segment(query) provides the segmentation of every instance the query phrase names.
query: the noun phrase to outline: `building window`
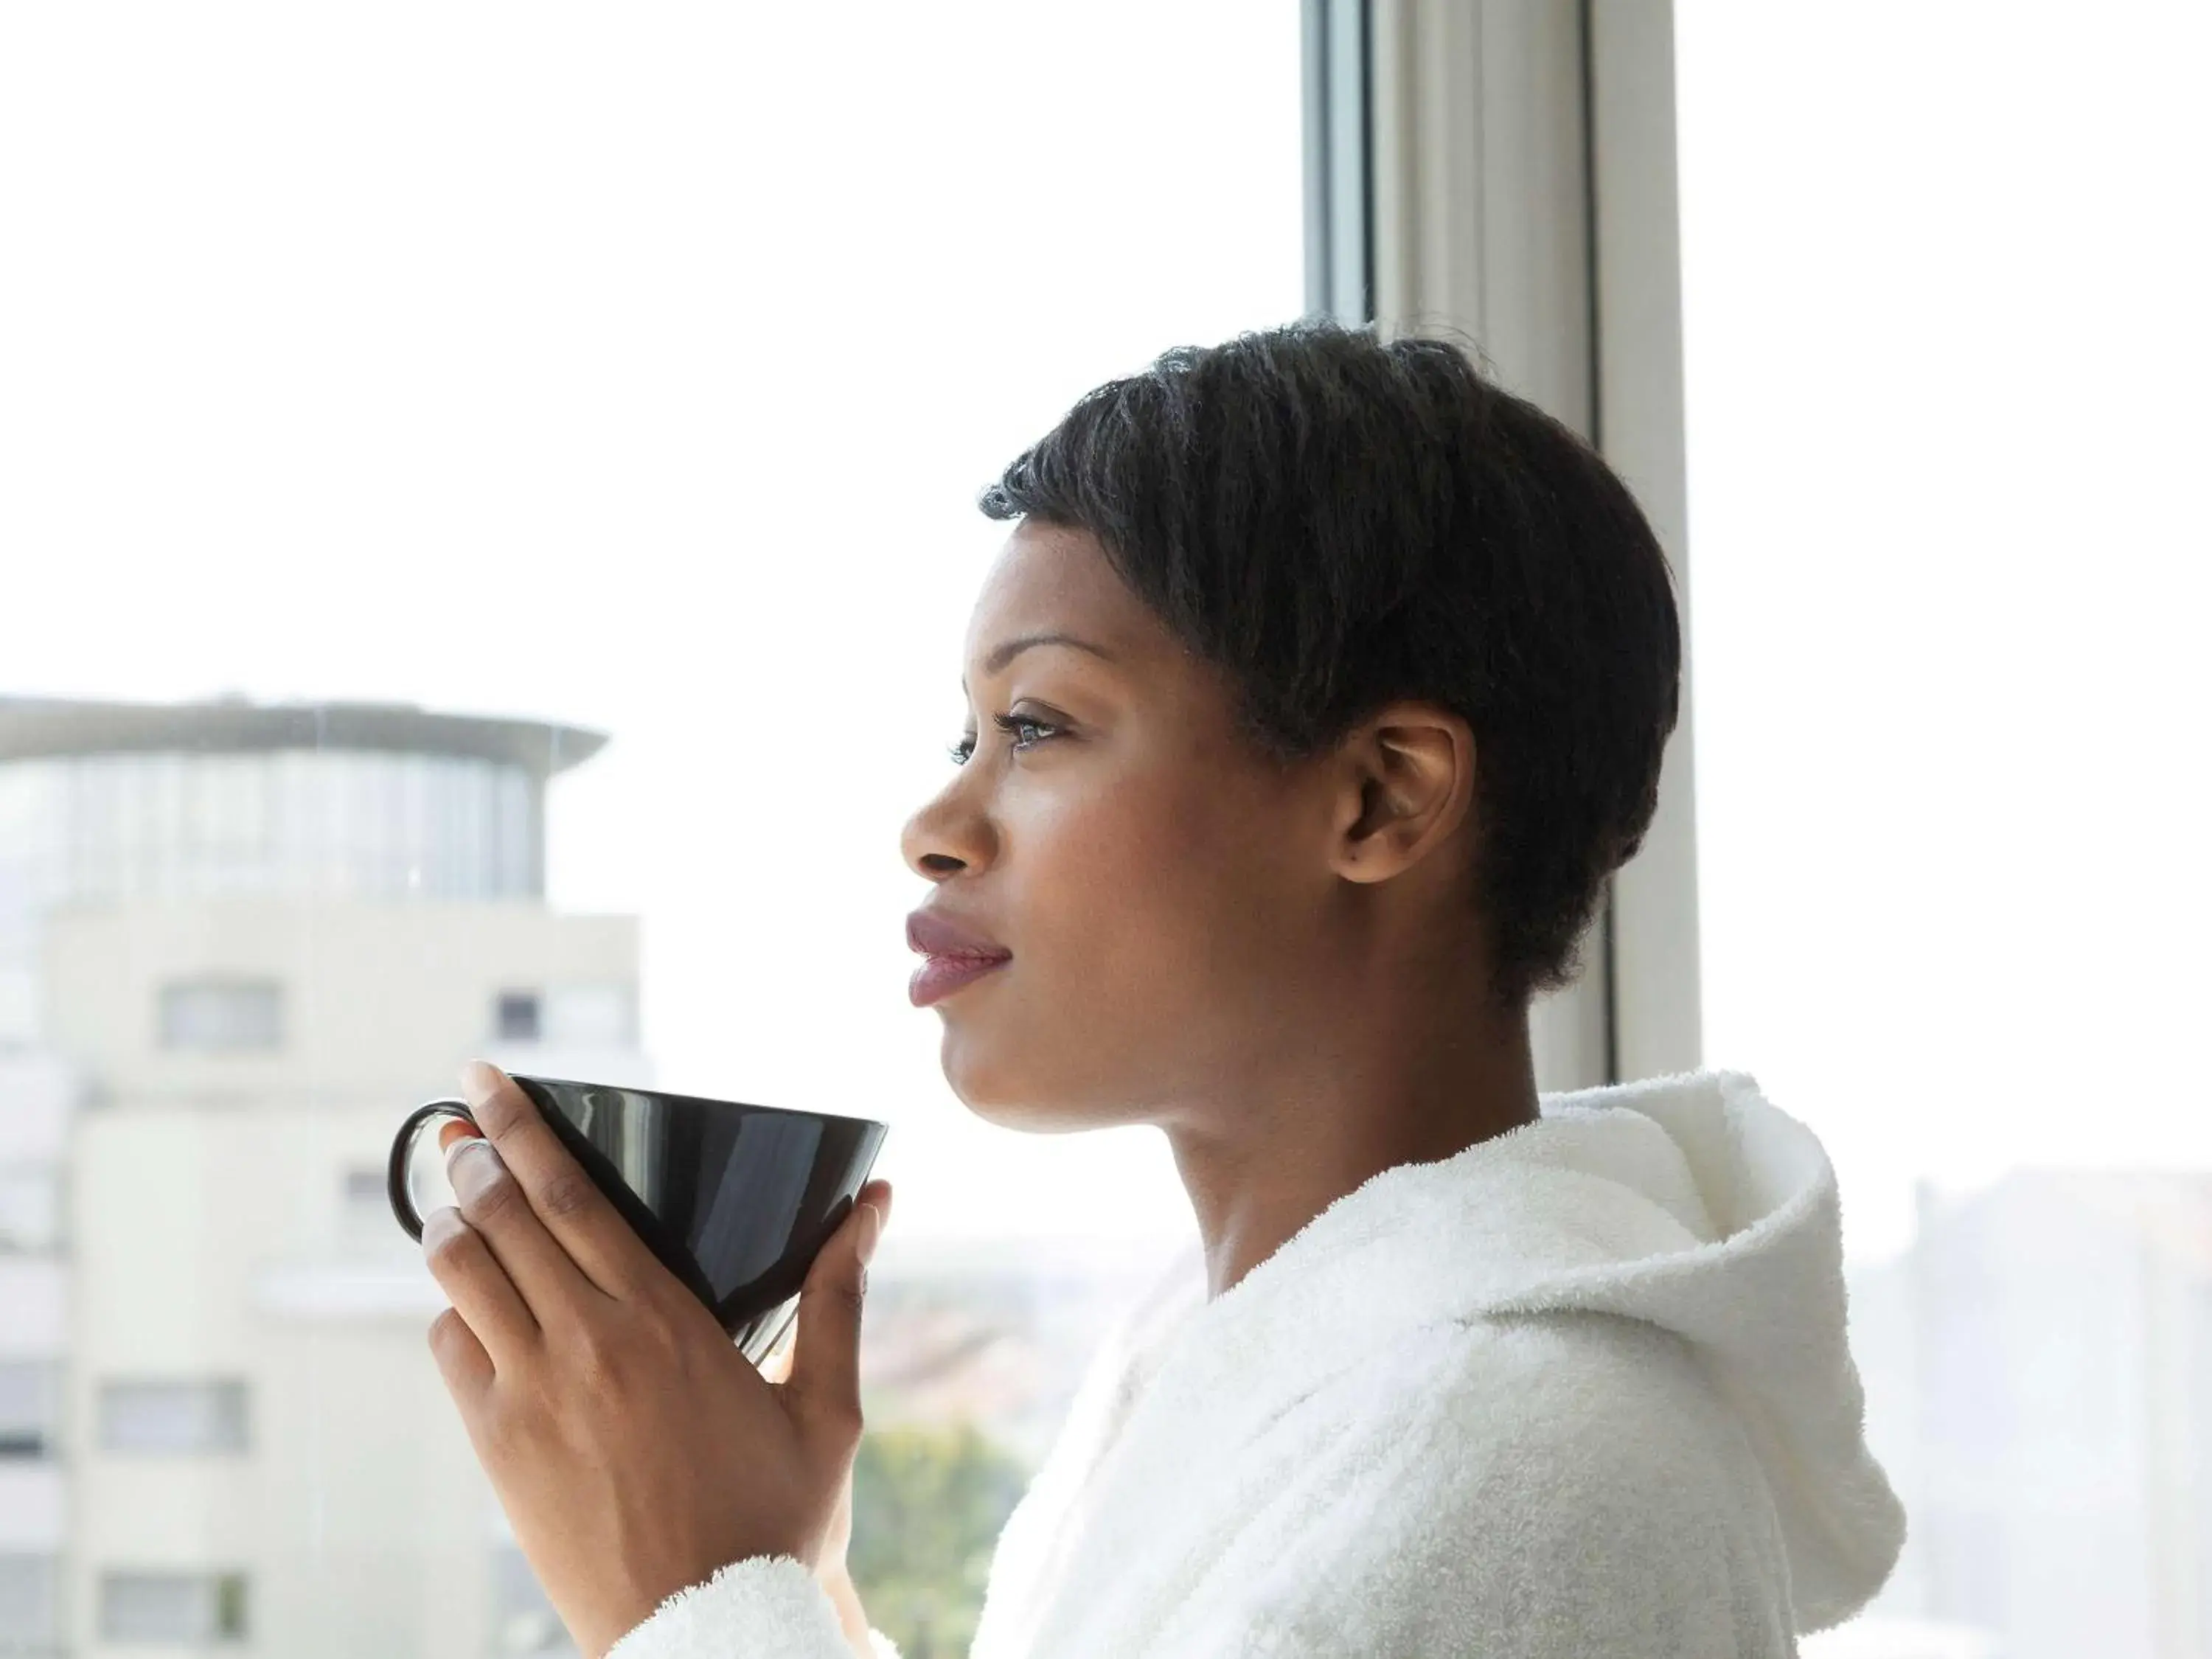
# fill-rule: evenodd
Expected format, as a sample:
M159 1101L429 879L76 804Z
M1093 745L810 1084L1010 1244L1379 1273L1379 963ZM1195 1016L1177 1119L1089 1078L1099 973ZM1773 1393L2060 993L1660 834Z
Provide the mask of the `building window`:
M0 1254L51 1250L59 1243L62 1188L60 1174L49 1167L0 1171Z
M38 981L31 969L12 964L0 967L0 1048L30 1046L37 1041L40 1031Z
M501 1041L535 1042L540 1038L542 1024L541 997L537 991L501 991L495 999L495 1032Z
M59 1364L48 1360L0 1360L0 1461L38 1460L53 1456L57 1447L61 1391Z
M348 1212L373 1212L388 1215L387 1173L382 1166L356 1166L344 1170L343 1179L343 1202Z
M182 1644L241 1641L247 1636L247 1580L242 1573L200 1573L112 1571L102 1574L99 1586L99 1625L101 1639L107 1642Z
M282 986L269 980L205 978L171 983L161 988L160 1012L161 1042L166 1048L210 1052L265 1051L277 1048L283 1038Z
M625 981L586 981L552 986L547 994L545 1015L546 1039L556 1044L591 1048L629 1048L636 1042L636 1000L635 985Z
M542 1042L564 1047L628 1049L635 1047L637 1038L636 988L626 980L556 984L544 989L511 989L500 992L495 999L493 1030L501 1042Z
M100 1441L102 1450L129 1454L232 1454L246 1452L248 1444L246 1384L240 1378L180 1381L128 1381L103 1382L100 1393Z
M345 1167L341 1175L338 1237L348 1249L404 1246L405 1240L396 1222L388 1200L386 1169L380 1164Z
M59 1650L61 1634L59 1611L60 1562L55 1555L0 1552L0 1654L38 1654Z

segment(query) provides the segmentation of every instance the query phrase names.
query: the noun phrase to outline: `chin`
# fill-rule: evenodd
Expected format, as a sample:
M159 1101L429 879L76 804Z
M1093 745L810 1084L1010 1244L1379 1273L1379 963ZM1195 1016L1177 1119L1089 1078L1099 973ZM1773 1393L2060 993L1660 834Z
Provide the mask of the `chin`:
M1056 1079L1032 1066L1006 1064L1003 1057L988 1057L975 1051L978 1046L948 1027L941 1048L941 1068L955 1095L973 1115L998 1127L1030 1133L1066 1133L1111 1127L1133 1121L1131 1114L1099 1103L1095 1097L1095 1084L1073 1078Z

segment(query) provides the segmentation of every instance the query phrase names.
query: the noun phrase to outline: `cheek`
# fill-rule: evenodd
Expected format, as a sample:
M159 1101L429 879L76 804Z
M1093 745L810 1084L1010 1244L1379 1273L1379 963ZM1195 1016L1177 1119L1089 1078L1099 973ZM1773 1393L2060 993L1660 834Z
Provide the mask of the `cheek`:
M1255 842L1255 814L1203 780L1128 779L1114 787L1029 803L1003 818L1006 852L998 896L1017 955L1004 980L956 1014L947 1003L946 1075L966 1102L1031 1127L1079 1127L1121 1120L1185 1095L1240 1046L1241 1006L1280 955L1280 906L1270 902L1270 849Z

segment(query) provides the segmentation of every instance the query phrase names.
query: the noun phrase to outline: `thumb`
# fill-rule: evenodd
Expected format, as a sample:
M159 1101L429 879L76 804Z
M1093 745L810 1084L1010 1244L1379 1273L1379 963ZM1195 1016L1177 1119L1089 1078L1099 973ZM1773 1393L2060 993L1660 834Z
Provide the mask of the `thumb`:
M863 1188L852 1211L814 1261L802 1289L797 1331L787 1388L796 1398L803 1414L842 1429L860 1423L859 1346L866 1284L866 1267L890 1209L890 1183L877 1181Z

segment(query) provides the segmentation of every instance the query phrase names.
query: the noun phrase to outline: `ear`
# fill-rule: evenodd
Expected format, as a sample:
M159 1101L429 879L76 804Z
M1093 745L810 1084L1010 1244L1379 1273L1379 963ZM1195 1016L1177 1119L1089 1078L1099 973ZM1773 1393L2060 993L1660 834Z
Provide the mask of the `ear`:
M1472 813L1476 759L1473 734L1465 720L1434 704L1409 702L1389 704L1353 729L1339 747L1336 769L1340 782L1332 864L1339 876L1364 884L1384 881L1412 867L1454 836Z

